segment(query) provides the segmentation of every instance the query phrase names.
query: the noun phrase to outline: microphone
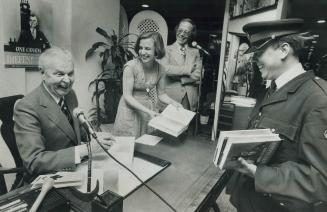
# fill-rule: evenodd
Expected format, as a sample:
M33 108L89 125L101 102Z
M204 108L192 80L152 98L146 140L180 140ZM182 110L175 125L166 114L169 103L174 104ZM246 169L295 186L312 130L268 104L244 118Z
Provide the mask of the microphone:
M55 179L49 178L45 180L42 186L41 191L38 196L34 203L29 211L32 212L36 212L42 202L44 198L48 192L54 185L54 180Z
M198 49L205 53L206 55L210 55L210 53L203 48L199 45L198 45L196 41L193 41L192 44L193 47Z
M82 109L78 108L75 108L73 111L74 118L75 116L79 121L83 127L87 132L90 135L95 139L97 138L97 136L92 126L87 120Z

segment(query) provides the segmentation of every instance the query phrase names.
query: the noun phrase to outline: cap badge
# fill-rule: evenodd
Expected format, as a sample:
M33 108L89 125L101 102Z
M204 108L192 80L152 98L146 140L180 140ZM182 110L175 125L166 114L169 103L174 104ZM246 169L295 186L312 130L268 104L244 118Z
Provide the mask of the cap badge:
M325 130L324 133L324 138L327 139L327 130Z

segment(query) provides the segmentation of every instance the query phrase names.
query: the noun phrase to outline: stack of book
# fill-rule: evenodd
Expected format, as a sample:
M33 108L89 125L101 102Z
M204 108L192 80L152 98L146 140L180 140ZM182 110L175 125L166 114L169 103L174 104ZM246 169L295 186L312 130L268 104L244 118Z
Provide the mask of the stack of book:
M220 134L215 152L213 160L214 164L221 169L227 169L232 168L240 164L236 161L240 156L246 160L252 161L255 164L266 164L271 158L275 152L281 140L278 134L276 134L270 129L253 129L251 130L243 130L225 131L221 131Z

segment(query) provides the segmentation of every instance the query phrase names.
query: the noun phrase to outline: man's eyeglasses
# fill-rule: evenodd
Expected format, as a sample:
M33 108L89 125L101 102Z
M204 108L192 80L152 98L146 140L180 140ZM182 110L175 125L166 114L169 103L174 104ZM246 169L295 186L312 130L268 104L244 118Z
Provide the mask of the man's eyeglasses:
M177 34L182 34L182 33L189 36L190 34L191 36L191 31L179 29L177 30Z

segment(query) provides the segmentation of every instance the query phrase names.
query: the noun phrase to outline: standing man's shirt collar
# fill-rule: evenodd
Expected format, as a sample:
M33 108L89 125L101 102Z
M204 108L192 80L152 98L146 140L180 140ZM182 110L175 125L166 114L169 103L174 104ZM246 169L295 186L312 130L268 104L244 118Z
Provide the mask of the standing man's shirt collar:
M276 79L275 82L277 86L277 90L279 89L287 83L298 76L306 72L305 71L303 68L301 63L298 63L290 69L285 72Z
M44 83L43 81L42 84L43 85L45 89L54 100L57 104L59 103L60 99L59 97L53 95L48 89Z

